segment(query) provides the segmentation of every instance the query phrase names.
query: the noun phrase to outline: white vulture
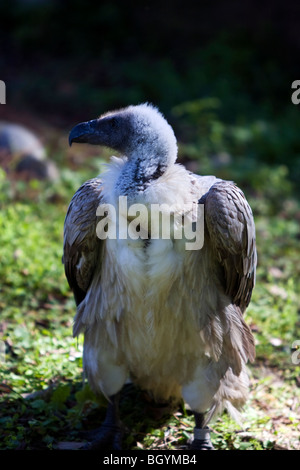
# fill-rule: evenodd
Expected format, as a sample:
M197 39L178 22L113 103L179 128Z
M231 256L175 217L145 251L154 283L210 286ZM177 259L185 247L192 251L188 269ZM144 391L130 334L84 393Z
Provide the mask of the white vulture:
M74 335L84 334L83 368L92 389L108 398L107 415L94 441L89 444L89 448L121 448L122 428L118 410L119 394L128 378L158 400L184 399L195 415L195 424L192 449L213 449L208 426L210 419L225 408L236 418L247 397L249 385L246 363L254 359L255 349L253 336L242 315L250 301L255 281L256 262L255 229L252 212L241 190L232 182L219 179L213 176L197 176L176 163L177 153L177 142L172 128L154 106L146 103L103 114L100 118L77 124L70 133L69 142L87 143L106 146L119 152L121 157L112 157L103 174L84 183L73 196L65 219L63 261L68 282L73 291L77 307L74 323ZM182 231L189 223L195 238L202 230L204 239L202 246L188 245L192 234ZM169 220L170 228L169 236L164 236L157 225ZM151 212L157 206L161 210L159 219L152 217ZM146 217L135 209L146 207ZM124 237L124 222L128 233ZM129 232L130 225L137 230ZM123 232L117 230L122 224Z

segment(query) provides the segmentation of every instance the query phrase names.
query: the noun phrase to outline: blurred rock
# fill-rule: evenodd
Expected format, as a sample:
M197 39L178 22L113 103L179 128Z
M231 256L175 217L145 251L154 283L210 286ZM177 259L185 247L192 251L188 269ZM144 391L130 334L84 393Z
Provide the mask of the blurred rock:
M0 122L0 166L5 170L8 175L17 178L28 180L32 179L53 181L57 179L59 175L58 170L55 163L46 158L46 152L44 147L38 138L30 131L21 125L4 122Z

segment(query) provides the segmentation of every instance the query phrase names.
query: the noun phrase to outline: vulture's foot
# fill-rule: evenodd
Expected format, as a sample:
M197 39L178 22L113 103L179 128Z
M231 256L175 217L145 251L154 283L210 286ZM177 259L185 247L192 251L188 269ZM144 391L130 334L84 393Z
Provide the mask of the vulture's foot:
M85 450L122 450L122 442L123 432L121 422L119 418L119 394L110 397L109 403L107 409L106 416L104 421L100 428L89 432L87 439L90 441L82 448Z
M197 425L194 429L194 439L190 442L190 446L191 450L214 450L213 444L212 444L210 436L210 429L207 427L197 427ZM197 414L195 414L196 422L196 423L203 422L203 415Z
M210 438L206 439L195 439L191 442L190 449L193 450L214 450L214 447L210 439Z
M123 432L121 426L117 425L110 425L105 423L97 430L93 431L92 436L92 440L86 444L83 448L85 450L122 450L122 442Z

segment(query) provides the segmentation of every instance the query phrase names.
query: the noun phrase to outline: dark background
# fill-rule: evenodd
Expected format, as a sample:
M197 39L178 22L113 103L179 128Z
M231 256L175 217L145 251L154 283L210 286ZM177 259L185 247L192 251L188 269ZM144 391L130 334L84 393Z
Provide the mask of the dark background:
M291 103L291 83L299 77L300 27L300 2L274 0L194 2L190 1L112 2L25 0L1 1L0 10L1 26L0 77L7 84L7 106L0 109L5 118L13 108L16 113L29 112L50 124L67 131L76 122L94 117L111 108L148 101L157 105L172 122L180 141L185 142L205 140L211 131L207 126L212 114L224 126L242 126L251 133L246 146L237 149L233 137L223 132L221 146L235 158L242 154L249 159L267 162L272 165L284 162L295 182L300 176L299 162L300 148L299 137L300 109ZM202 153L214 153L219 150L213 141ZM186 107L185 102L195 105Z

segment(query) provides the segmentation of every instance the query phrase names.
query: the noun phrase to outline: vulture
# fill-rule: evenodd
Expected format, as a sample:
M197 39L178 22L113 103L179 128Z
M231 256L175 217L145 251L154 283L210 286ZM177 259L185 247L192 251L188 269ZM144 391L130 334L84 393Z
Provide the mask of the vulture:
M251 209L242 191L232 182L219 179L214 176L198 176L177 163L177 142L172 128L157 108L148 102L106 113L96 119L77 124L70 132L69 143L86 143L108 147L118 152L118 157L112 156L102 174L84 183L73 196L65 217L63 261L66 275L77 306L73 330L74 336L84 333L83 368L91 388L107 397L108 405L105 419L88 448L120 449L122 445L122 426L119 414L119 396L124 385L130 380L160 403L183 399L194 414L195 425L191 448L198 450L214 450L208 425L212 417L226 409L234 418L239 419L239 409L247 400L249 385L246 363L255 359L254 337L243 316L250 300L255 281L256 263L255 226ZM158 207L159 218L152 215Z

